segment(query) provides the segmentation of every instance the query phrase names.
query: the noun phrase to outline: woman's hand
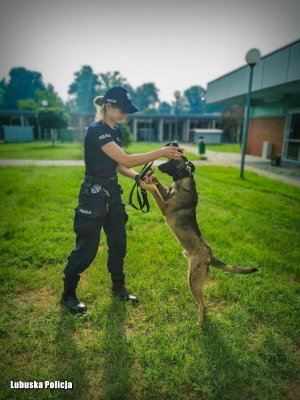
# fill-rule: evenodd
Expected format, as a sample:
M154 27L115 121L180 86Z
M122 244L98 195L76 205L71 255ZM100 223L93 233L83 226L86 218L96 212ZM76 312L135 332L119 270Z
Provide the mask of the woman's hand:
M171 146L166 146L161 149L162 153L162 157L170 158L173 159L178 160L183 156L182 151L185 149L181 147Z
M152 177L153 172L154 174L155 168L151 168L146 174L143 180L145 183L150 184L157 184L158 182L157 177L156 179L153 175Z
M145 176L143 180L140 180L146 183L147 184L157 185L159 183L158 179L154 176Z

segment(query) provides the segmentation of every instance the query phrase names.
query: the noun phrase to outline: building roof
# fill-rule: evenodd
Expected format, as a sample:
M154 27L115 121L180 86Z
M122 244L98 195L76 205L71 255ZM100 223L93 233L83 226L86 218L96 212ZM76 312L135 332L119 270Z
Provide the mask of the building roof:
M203 129L196 128L198 129L192 129L192 132L197 134L198 133L206 133L208 134L223 133L223 130L221 129L212 129L206 128L208 129L202 128Z
M160 118L166 119L170 119L172 120L177 118L178 119L185 119L183 120L190 119L216 119L220 118L221 114L220 112L214 112L216 113L196 114L180 114L176 116L177 115L171 114L165 114L159 113L155 114L147 113L137 113L126 116L130 119L134 119L136 118L141 119L145 118L146 119L162 119Z
M260 61L253 70L252 98L257 99L263 99L268 102L281 100L287 94L300 97L300 39L262 57ZM208 83L206 98L208 104L214 103L223 104L240 104L244 103L248 88L250 69L247 64Z
M162 119L160 118L174 120L175 118L179 119L216 119L220 118L221 114L220 112L209 113L203 114L180 114L176 116L174 114L152 113L154 114L149 113L145 113L139 112L140 113L130 114L126 118L133 119L137 118L140 119ZM0 109L0 115L10 116L15 115L19 116L22 115L35 116L36 114L35 110L31 110L21 109L14 110ZM94 113L84 112L69 112L68 115L76 117L94 117Z
M0 114L3 115L8 115L6 116L14 115L18 115L18 116L22 115L26 115L35 116L36 114L37 113L33 110L21 109L0 109Z
M178 114L177 116L173 114L157 113L150 113L136 112L138 113L130 114L126 117L130 119L141 118L139 119L146 118L148 119L151 118L155 119L160 118L166 118L173 119L177 117L178 118L185 118L183 119L190 118L197 118L195 119L204 118L217 118L221 116L220 112L207 113L203 114ZM70 112L70 115L75 116L94 116L94 113L80 112L75 111L77 112Z

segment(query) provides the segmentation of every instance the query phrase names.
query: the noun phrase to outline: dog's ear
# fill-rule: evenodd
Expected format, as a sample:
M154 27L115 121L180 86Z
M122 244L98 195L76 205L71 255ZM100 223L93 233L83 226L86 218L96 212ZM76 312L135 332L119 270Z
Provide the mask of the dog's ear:
M165 147L170 146L179 147L178 143L176 142L172 142L165 144L164 148Z
M170 146L179 147L179 144L176 142L172 142L165 144L164 148L165 147ZM183 151L181 150L178 151L183 154Z

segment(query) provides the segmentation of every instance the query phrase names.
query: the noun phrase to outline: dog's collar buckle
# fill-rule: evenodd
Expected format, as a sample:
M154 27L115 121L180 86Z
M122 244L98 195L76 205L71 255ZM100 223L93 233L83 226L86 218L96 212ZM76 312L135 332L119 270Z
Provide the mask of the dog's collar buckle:
M193 172L191 167L189 161L186 161L185 164L186 168L185 168L188 172L191 177L193 176Z

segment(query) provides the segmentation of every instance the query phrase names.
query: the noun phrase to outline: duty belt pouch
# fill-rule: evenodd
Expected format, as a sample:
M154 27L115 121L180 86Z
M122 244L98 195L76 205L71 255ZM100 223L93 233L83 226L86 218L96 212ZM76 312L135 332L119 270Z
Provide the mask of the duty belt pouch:
M78 205L75 209L76 213L84 217L93 219L96 218L104 218L108 210L108 205L110 194L102 186L98 184L92 185L88 183L83 183L80 188Z

